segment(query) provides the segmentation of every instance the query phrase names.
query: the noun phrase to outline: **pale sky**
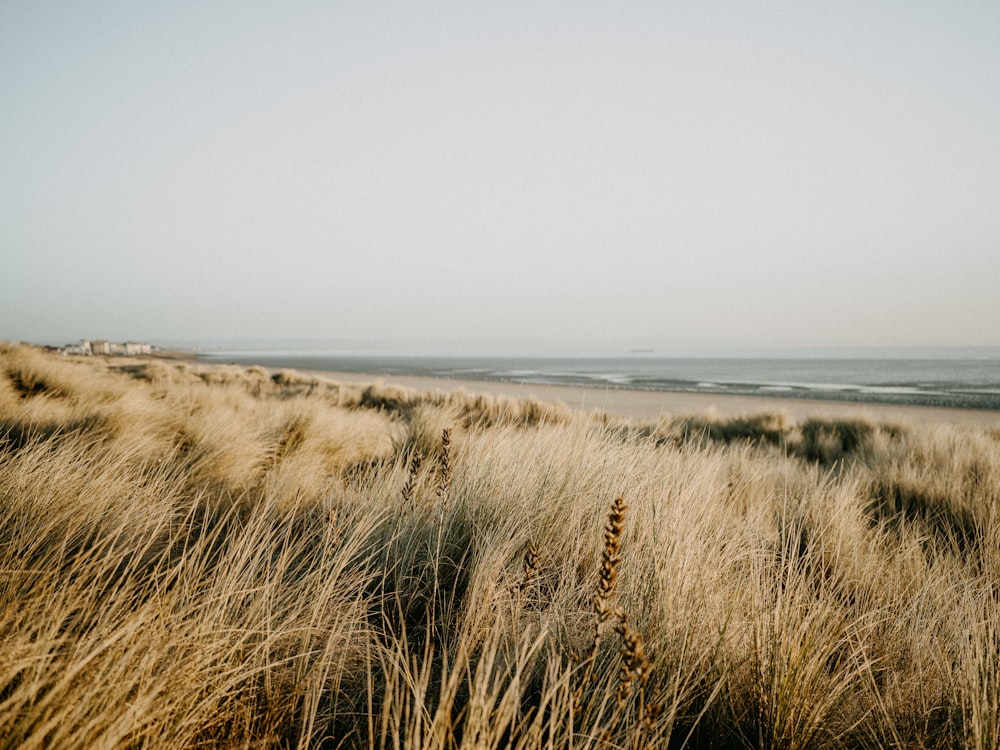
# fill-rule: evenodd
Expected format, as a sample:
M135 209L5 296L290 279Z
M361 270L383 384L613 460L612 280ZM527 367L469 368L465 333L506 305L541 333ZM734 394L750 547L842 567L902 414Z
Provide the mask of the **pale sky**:
M543 2L48 2L0 2L0 339L39 341L273 338L606 342L634 345L846 346L1000 345L1000 2Z

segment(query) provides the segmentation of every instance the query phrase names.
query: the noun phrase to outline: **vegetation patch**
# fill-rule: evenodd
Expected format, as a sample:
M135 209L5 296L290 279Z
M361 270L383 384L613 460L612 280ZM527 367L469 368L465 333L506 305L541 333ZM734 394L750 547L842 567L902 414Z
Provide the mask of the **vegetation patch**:
M1000 626L1000 447L995 434L973 428L891 426L859 419L794 421L773 413L726 420L709 415L642 424L530 401L332 382L287 371L99 359L74 363L31 347L1 346L0 379L0 734L6 747L311 748L897 748L994 747L1000 734Z

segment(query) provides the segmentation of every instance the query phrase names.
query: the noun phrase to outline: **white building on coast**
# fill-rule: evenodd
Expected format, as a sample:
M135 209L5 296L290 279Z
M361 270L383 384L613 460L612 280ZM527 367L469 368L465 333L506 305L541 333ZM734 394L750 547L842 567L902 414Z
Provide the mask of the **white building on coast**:
M132 342L116 343L103 340L92 340L82 339L79 344L66 345L60 350L63 355L88 356L94 355L117 356L135 356L152 354L154 348L151 344L140 342Z

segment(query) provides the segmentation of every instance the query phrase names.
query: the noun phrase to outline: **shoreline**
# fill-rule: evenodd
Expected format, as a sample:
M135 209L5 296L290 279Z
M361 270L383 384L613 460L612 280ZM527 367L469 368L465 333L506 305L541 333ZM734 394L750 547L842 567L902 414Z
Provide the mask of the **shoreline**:
M702 394L686 392L569 385L536 384L416 375L394 375L318 369L265 367L270 372L292 369L305 375L343 383L393 385L417 391L463 392L563 404L572 409L585 412L598 411L637 421L656 421L666 418L712 414L728 418L769 412L782 413L798 421L812 417L829 418L865 418L879 422L903 421L915 424L953 424L1000 428L1000 411L916 405L907 405L723 394ZM222 362L206 361L196 352L164 351L159 358L202 366L232 366Z
M390 376L318 370L304 370L300 372L342 382L382 382L422 391L437 390L448 392L463 390L468 392L563 403L573 409L585 411L599 410L617 416L638 420L651 420L712 412L725 417L771 412L782 412L796 419L818 416L835 417L858 416L881 421L903 420L918 423L958 423L1000 426L1000 412L923 406L877 404L719 394L695 394L682 392L638 390L568 385L530 384L417 376Z
M529 384L487 380L459 379L413 375L390 375L311 369L296 370L307 375L345 383L383 383L421 391L464 392L559 403L580 411L602 411L611 415L641 421L654 421L665 418L713 413L723 417L743 416L765 412L781 412L797 420L813 417L845 418L860 417L882 422L903 421L920 424L966 424L1000 428L1000 411L912 405L903 405L720 394L700 394L684 392L607 388L576 385Z

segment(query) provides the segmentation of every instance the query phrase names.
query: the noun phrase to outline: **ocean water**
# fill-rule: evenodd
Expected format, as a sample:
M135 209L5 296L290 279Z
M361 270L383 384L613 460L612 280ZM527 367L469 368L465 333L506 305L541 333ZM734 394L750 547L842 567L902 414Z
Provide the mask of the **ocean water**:
M978 350L867 351L833 355L813 352L806 354L715 356L666 356L653 352L632 352L621 354L540 356L536 354L491 355L487 354L422 354L383 352L347 352L286 349L224 350L201 353L202 360L271 367L395 375L412 375L539 384L582 385L594 387L813 399L865 403L881 403L1000 410L1000 348Z

